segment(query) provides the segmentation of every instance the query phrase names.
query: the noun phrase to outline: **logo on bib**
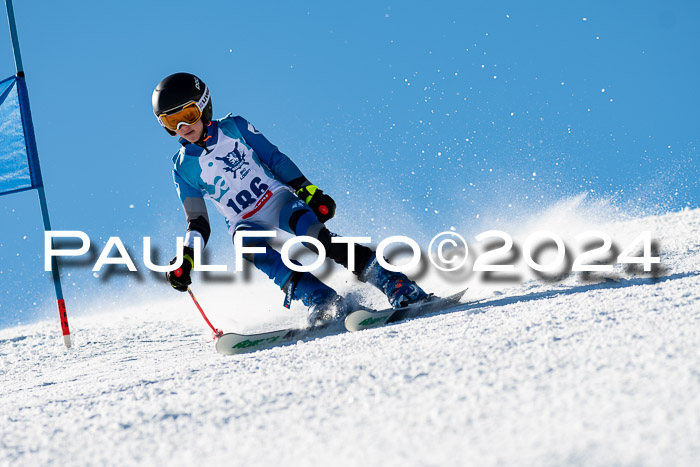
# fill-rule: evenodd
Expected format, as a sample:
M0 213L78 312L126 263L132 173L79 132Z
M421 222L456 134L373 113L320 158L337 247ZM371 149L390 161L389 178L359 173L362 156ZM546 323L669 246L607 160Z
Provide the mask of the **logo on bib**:
M222 157L217 157L214 159L224 162L225 166L223 169L224 171L229 172L233 174L233 178L237 178L238 172L243 166L249 165L249 163L245 161L245 155L239 151L239 144L240 143L236 142L233 151L229 152L226 156ZM246 173L242 175L244 176L250 171L246 171Z

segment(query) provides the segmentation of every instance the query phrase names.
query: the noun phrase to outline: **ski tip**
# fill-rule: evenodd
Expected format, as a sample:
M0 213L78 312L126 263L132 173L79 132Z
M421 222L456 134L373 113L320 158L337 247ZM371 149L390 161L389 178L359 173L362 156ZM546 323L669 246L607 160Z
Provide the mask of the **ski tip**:
M465 294L466 294L469 289L470 288L466 288L455 294L458 296L458 300L461 300Z

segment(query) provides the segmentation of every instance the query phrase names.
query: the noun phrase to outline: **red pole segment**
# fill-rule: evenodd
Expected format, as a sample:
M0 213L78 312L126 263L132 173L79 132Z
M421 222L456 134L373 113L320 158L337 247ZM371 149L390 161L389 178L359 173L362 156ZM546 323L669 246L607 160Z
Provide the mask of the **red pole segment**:
M213 332L213 339L216 339L222 335L223 335L223 331L216 329L211 323L208 319L204 312L202 308L199 304L189 286L187 289L195 305L200 312L202 316Z

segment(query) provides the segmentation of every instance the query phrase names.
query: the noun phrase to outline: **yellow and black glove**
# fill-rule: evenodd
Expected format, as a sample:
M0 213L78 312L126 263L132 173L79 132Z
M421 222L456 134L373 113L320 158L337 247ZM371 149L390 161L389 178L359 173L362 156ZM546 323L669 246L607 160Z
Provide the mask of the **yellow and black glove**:
M334 216L336 208L336 204L334 200L315 185L308 185L301 188L296 191L297 196L306 202L316 215L320 222L324 223Z
M174 289L181 292L186 292L189 286L192 282L191 279L191 273L193 266L194 249L188 247L184 247L183 252L183 263L181 267L169 272L166 272L166 278ZM169 264L174 264L177 260L176 256Z

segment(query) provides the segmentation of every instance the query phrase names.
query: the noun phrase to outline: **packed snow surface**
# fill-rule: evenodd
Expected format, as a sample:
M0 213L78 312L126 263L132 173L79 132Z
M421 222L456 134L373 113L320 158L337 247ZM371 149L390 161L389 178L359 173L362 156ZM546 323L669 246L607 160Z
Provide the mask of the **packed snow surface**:
M0 419L0 465L202 465L213 462L225 465L700 465L700 209L681 212L595 226L614 235L631 238L640 230L650 230L660 246L661 266L653 275L616 268L616 277L570 275L556 282L528 279L517 283L472 285L463 305L450 311L358 333L341 333L230 358L217 354L204 324L186 294L174 296L171 301L72 319L76 346L65 350L55 321L0 330ZM236 324L217 311L211 319L229 331ZM216 300L203 288L199 300L211 309ZM245 308L245 299L240 296L220 308Z

